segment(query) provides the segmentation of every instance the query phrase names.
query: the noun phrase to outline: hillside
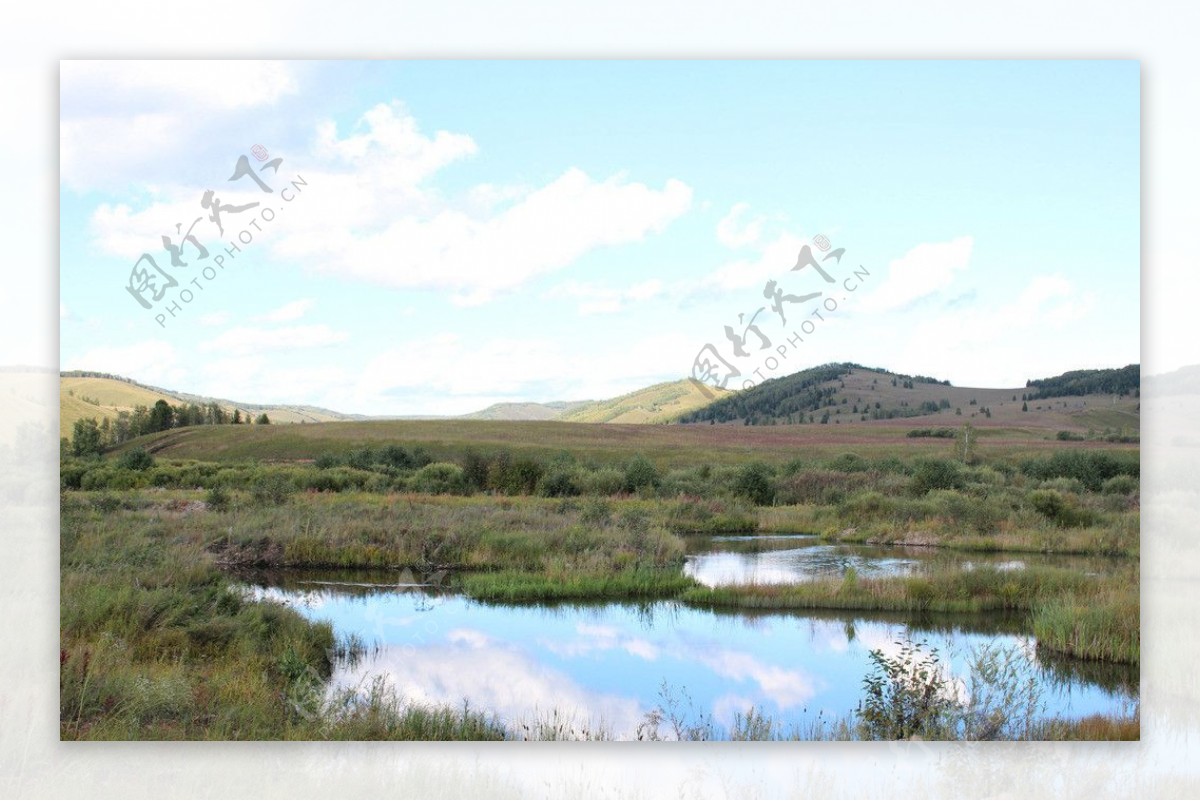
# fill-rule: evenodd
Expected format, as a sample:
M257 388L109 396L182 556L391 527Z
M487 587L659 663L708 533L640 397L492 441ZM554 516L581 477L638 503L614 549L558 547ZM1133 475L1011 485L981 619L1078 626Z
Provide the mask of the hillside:
M77 420L88 418L115 420L121 411L130 412L137 406L151 407L160 399L174 405L191 404L204 405L215 403L230 414L236 409L253 417L265 412L273 423L308 423L360 419L360 416L342 414L315 407L296 405L251 404L166 390L119 377L73 371L61 373L59 378L60 398L60 436L69 437Z
M612 399L587 403L565 413L559 419L566 422L652 424L671 422L683 415L697 410L732 393L725 390L706 388L708 393L716 396L712 399L693 381L686 379L676 381L660 383Z
M518 402L498 403L479 411L460 416L458 419L481 420L554 420L573 410L591 403L593 401L557 401L548 403Z
M1081 388L1078 372L1030 382L1030 387L994 388L955 387L925 376L909 376L847 363L815 367L763 383L682 416L680 423L735 423L755 425L863 423L912 427L955 426L970 420L974 425L1031 427L1078 431L1112 429L1136 432L1141 423L1136 387L1126 394L1098 394L1033 397L1035 384L1040 392L1058 386L1070 391ZM1131 368L1124 368L1125 380Z

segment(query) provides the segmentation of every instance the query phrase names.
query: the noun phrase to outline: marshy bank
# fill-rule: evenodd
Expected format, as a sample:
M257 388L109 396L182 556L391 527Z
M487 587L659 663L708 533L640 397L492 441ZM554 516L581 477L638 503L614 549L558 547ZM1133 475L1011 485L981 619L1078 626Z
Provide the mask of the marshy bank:
M573 465L566 484L543 473L534 482L508 488L464 489L453 471L437 463L399 468L154 461L135 468L107 461L64 463L62 505L62 733L64 738L324 738L382 736L438 739L522 736L490 709L425 698L409 685L404 708L388 708L386 687L328 708L340 667L338 638L365 633L332 627L293 602L289 607L245 594L232 570L383 569L438 580L439 592L420 587L422 605L444 607L460 604L476 619L487 609L530 609L528 602L605 604L723 627L768 616L779 630L796 631L815 614L835 614L857 631L875 613L892 615L883 625L918 631L941 612L1019 621L1005 636L1036 640L1036 662L1054 675L1096 686L1079 665L1125 664L1135 677L1139 658L1137 583L1137 485L1127 457L1044 457L1019 466L955 465L949 468L842 457L818 464L660 469L649 458L606 466ZM913 550L962 556L903 572L874 574L861 562L804 582L704 585L688 567L698 554L689 537L695 531L720 534L753 531L813 532L820 547L847 540L940 544ZM1092 711L1115 724L1079 723L1093 712L1076 708L1056 719L1055 738L1090 732L1129 733L1128 715L1114 705ZM1082 562L1037 565L1035 553L1115 555L1113 570L1096 570ZM798 722L787 705L758 733L784 737ZM509 475L485 459L484 481ZM563 722L553 723L523 721L545 735ZM763 670L789 671L795 664L770 664L762 651ZM698 694L704 679L672 683ZM736 722L726 714L720 730L734 737ZM642 687L638 709L654 711ZM739 677L753 674L743 653ZM805 737L838 736L808 728ZM588 738L605 730L598 724L586 728ZM983 551L1026 553L995 558ZM865 664L854 665L860 685ZM745 707L729 700L725 712Z

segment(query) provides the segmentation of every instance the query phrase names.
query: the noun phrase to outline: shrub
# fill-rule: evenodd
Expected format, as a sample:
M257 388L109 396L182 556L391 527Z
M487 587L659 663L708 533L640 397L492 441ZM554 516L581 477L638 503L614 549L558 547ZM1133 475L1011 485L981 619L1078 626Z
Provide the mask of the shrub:
M913 476L911 487L918 494L923 494L936 489L957 489L963 487L963 472L961 466L956 462L940 459L923 459L918 462Z
M733 486L734 495L746 498L756 505L769 505L774 501L775 492L772 482L772 476L770 468L762 462L753 462L743 466L738 473Z
M661 481L660 474L655 466L643 456L638 454L626 465L623 489L628 492L635 492L642 489L659 487Z
M431 463L431 458L420 448L414 448L411 452L403 447L395 444L390 444L383 447L378 455L378 461L388 466L399 469L419 469Z
M294 485L283 475L272 472L255 480L251 487L251 495L255 503L262 505L281 505L286 503L295 489Z
M363 470L370 470L376 462L374 452L369 448L354 449L347 455L347 463L350 467Z
M322 470L326 470L334 468L338 466L342 463L340 458L334 453L326 452L319 455L314 462L315 467Z
M624 485L624 473L614 468L601 468L597 470L582 473L579 480L582 492L587 495L609 496L620 493Z
M1038 489L1028 495L1030 504L1040 513L1060 527L1064 528L1091 525L1094 521L1094 515L1088 510L1080 508L1075 501L1075 496L1062 493L1055 490Z
M149 469L154 465L154 458L142 448L138 447L130 450L125 453L118 459L117 466L128 470L143 471Z
M214 511L219 512L223 512L228 510L230 506L231 500L229 493L221 486L215 486L206 493L205 501L208 507Z
M950 691L950 681L940 664L936 649L925 650L925 644L906 641L899 644L899 651L890 657L879 650L870 651L871 671L863 681L864 696L858 708L859 733L865 740L903 740L918 736L937 739L947 728L954 707Z
M1062 477L1078 479L1089 491L1099 491L1105 480L1120 475L1135 477L1139 475L1138 454L1123 454L1120 458L1106 451L1073 450L1055 453L1049 458L1033 459L1022 462L1021 471L1026 475L1039 481Z
M462 494L466 492L466 481L462 468L456 464L441 462L435 462L422 467L411 479L408 484L410 490L430 494Z
M610 521L612 512L612 506L607 500L596 498L584 502L580 512L580 519L582 523L593 525L602 525L606 524Z
M553 469L542 477L538 485L538 494L548 497L570 497L580 495L581 491L577 481L575 469L560 466Z
M869 464L865 458L853 453L844 453L829 462L830 469L845 472L866 472L869 468Z
M1104 481L1101 487L1101 491L1106 495L1113 494L1130 495L1136 493L1139 489L1139 483L1138 479L1127 475L1121 475L1110 478Z

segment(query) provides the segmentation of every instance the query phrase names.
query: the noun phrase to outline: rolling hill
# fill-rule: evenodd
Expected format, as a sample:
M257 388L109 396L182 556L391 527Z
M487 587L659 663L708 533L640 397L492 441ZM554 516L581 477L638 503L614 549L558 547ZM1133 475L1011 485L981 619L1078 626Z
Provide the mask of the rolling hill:
M1030 381L1026 387L996 388L955 387L927 376L910 376L850 363L819 366L768 381L681 416L680 423L734 423L756 425L815 423L858 423L954 426L969 421L976 425L1058 428L1063 430L1120 429L1136 431L1140 424L1140 407L1135 366L1109 371L1077 371L1052 378ZM1105 394L1093 390L1111 386L1117 391ZM1047 397L1043 394L1058 391L1064 394Z
M162 389L117 376L73 371L60 373L60 436L69 437L77 420L88 418L115 420L120 411L131 412L137 406L152 407L160 398L173 405L190 404L204 405L214 402L229 413L237 409L254 417L265 412L273 423L308 423L363 419L358 415L348 415L312 406L294 405L251 404Z
M708 394L689 378L657 384L611 399L583 404L561 415L558 419L567 422L653 424L672 422L682 415L698 410L723 397L733 394L726 390L706 388Z
M522 402L498 403L479 411L460 416L456 419L485 420L554 420L575 409L593 403L592 401L557 401L548 403Z

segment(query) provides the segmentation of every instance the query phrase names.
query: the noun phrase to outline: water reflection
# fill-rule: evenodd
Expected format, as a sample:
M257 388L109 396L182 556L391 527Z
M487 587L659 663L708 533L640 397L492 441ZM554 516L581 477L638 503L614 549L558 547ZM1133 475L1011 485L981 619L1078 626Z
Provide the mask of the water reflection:
M1000 570L1022 570L1032 566L1058 567L1095 575L1106 575L1128 568L1129 560L1064 555L964 553L932 548L867 546L825 543L813 535L749 535L732 537L689 537L686 541L689 555L684 566L684 573L707 587L737 584L791 584L827 578L841 578L852 569L859 578L878 578L910 575L943 566L971 570L983 567Z
M858 704L870 649L892 650L906 632L938 648L953 671L963 675L969 650L989 643L1019 645L1034 659L1034 648L1018 620L1004 617L912 618L854 613L718 613L686 607L676 602L518 605L481 603L426 587L398 586L394 574L355 574L355 581L340 581L336 575L292 574L244 577L256 595L286 603L311 618L330 620L339 634L354 633L375 647L357 664L338 666L331 682L338 687L361 686L382 675L409 700L463 705L496 713L514 728L556 715L579 726L603 727L617 737L632 738L646 713L662 703L661 687L686 693L697 715L709 715L722 727L753 706L790 726L848 715ZM1124 670L1123 677L1098 677L1081 668L1039 658L1049 713L1072 717L1121 711L1136 688L1136 671Z

